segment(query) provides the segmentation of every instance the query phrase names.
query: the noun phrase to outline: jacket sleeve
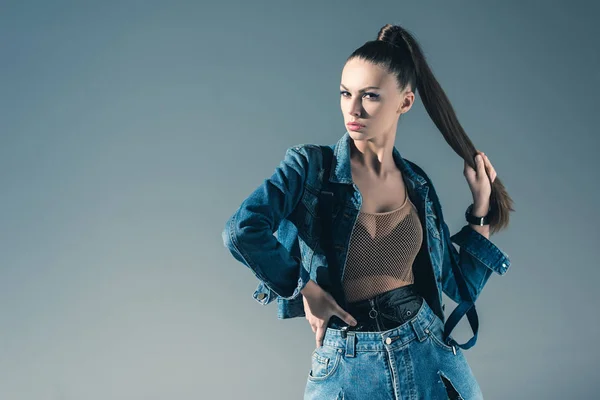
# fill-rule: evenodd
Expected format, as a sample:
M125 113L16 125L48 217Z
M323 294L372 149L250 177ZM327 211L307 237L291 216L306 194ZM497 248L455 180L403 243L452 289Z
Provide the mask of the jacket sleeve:
M236 259L246 265L262 283L276 295L285 299L292 299L298 296L310 278L309 273L301 264L301 260L291 254L273 234L282 220L292 213L302 197L308 165L308 159L299 145L287 149L284 158L270 178L267 179L246 198L235 212L226 222L222 235L224 245Z
M511 264L508 256L486 237L473 229L468 223L457 233L450 236L448 228L442 217L442 224L444 244L442 271L442 289L455 303L460 303L462 299L457 284L453 269L453 265L461 271L468 290L475 301L493 272L503 276L508 270ZM454 243L460 246L460 251L454 247Z

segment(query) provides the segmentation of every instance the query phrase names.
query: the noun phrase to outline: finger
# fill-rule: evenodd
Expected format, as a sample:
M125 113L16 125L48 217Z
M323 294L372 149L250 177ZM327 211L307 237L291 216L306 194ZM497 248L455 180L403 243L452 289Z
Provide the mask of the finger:
M319 347L322 345L326 327L324 326L318 326L316 332L316 346Z
M489 175L491 180L493 181L497 175L495 170L488 158L484 153L483 155L485 164L488 171L488 175Z
M472 167L471 166L465 159L464 162L464 167L463 172L469 172L474 173L476 170Z
M475 179L476 177L476 171L465 159L464 162L463 175L470 181Z
M479 178L480 176L481 178L482 174L486 174L484 162L482 157L481 154L477 154L475 158L476 168L477 174Z
M487 160L484 152L478 152L481 159L481 168L485 171L486 177L490 178L489 177L490 173ZM478 163L478 172L481 173L480 165Z
M357 322L350 314L337 305L336 308L336 315L341 319L348 324L352 326L356 326Z

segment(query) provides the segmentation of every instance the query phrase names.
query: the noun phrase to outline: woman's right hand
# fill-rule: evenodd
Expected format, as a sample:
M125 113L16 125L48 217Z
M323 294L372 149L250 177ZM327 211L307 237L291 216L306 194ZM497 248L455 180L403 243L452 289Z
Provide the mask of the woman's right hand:
M303 297L304 307L306 318L311 326L312 330L316 333L316 343L317 347L321 346L328 322L331 316L335 315L350 325L355 326L357 323L355 319L338 305L331 294L324 290L313 280L310 280L302 290L301 294Z

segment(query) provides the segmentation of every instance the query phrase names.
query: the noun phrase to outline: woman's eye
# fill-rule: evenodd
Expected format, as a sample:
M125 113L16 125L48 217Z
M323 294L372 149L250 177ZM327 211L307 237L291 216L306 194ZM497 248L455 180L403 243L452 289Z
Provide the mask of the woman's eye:
M379 97L379 95L375 93L369 92L365 92L364 95L368 95L370 96L369 98L371 99L375 99ZM345 94L348 94L349 96L349 92L345 91L341 91L340 94L345 96L346 98Z

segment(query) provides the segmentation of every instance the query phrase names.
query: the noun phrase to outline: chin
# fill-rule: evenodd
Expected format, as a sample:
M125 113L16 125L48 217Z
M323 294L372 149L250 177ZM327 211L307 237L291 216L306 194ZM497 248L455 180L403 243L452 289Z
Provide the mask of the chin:
M354 139L365 139L366 135L367 136L365 132L361 131L355 131L348 129L347 128L347 132L348 132L350 137Z

